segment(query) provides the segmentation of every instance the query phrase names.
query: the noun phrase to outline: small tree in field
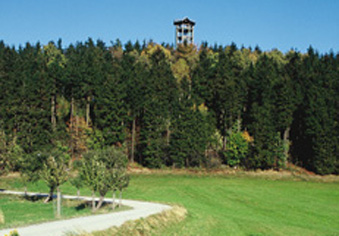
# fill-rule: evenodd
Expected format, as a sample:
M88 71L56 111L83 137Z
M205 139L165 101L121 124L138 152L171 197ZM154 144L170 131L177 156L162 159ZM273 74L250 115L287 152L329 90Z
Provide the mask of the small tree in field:
M119 199L119 207L121 207L122 203L122 193L124 189L128 187L129 183L129 175L128 175L124 172L125 173L121 173L120 177L119 175L117 182L118 180L117 186L119 190L120 194Z
M98 170L99 166L98 165L97 156L91 152L86 154L85 154L83 159L82 161L82 165L80 174L81 178L84 182L90 189L92 193L92 211L95 212L95 192L97 188L98 178Z
M77 196L79 200L80 197L80 189L83 185L83 182L80 176L81 175L77 175L77 176L70 180L71 185L73 185L77 190Z
M43 163L45 163L48 157L48 156L43 154L39 152L35 152L35 153L24 155L21 161L20 166L20 175L25 187L25 194L27 194L27 184L30 182L35 182L40 178L40 174L39 174L43 167Z
M50 198L51 198L55 189L57 190L57 217L61 217L61 196L60 185L61 185L67 181L68 177L68 164L67 166L68 160L62 155L56 155L54 156L50 155L47 159L47 160L44 164L40 174L42 179L46 182L50 189Z
M71 185L75 187L77 190L77 195L79 201L80 195L80 188L82 188L84 184L84 182L81 177L79 172L80 172L81 165L82 165L81 161L74 161L72 164L72 169L76 171L76 175L75 177L70 179L70 181Z
M114 147L106 149L92 151L84 155L83 162L82 160L81 177L87 186L89 186L92 191L92 211L94 212L98 210L102 205L105 196L109 190L113 190L113 196L116 189L119 189L118 180L119 177L126 172L127 160L127 156L120 150ZM100 196L98 204L95 206L94 196L95 192L98 192Z

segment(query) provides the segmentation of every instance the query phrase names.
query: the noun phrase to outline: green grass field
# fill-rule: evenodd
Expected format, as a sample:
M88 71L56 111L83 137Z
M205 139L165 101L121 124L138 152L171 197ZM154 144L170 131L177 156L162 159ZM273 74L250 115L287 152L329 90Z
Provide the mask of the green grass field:
M320 183L273 180L267 180L259 178L240 177L210 177L162 175L140 175L133 176L131 186L127 192L126 197L136 199L165 202L183 205L189 213L185 221L166 230L162 235L291 235L339 235L339 183Z
M14 228L35 223L57 220L59 219L55 217L56 209L56 201L50 202L46 204L43 202L44 198L29 197L27 198L21 196L9 195L0 195L0 209L5 219L5 223L0 223L0 229L7 228ZM90 204L84 201L62 199L62 204L61 219L73 218L92 214ZM16 179L14 179L1 181L8 186L11 183L18 186L11 188L20 190L20 182ZM94 214L99 214L112 212L111 205L107 205ZM43 191L45 186L41 181L37 184L31 187L35 187L38 192L40 186ZM114 210L115 211L121 211L131 209L127 206L123 206ZM0 189L3 188L0 184Z
M339 184L288 180L273 180L254 177L218 176L180 175L157 174L149 175L132 175L130 186L123 195L127 198L183 205L188 211L188 215L185 221L162 230L161 235L339 235ZM23 187L17 179L8 179L0 184L0 188L9 188L19 189ZM30 191L47 191L42 182L28 187ZM66 183L62 188L63 192L69 194L75 194L75 189ZM90 194L89 190L82 190L82 194ZM5 207L2 202L1 207Z
M16 227L19 226L39 222L55 220L55 216L54 212L56 207L52 202L45 204L43 203L43 199L28 200L23 197L15 196L4 195L0 195L0 207L2 211L5 216L5 224L0 224L0 228ZM90 214L90 208L84 207L78 203L78 205L75 201L75 205L63 204L62 211L62 218L67 218Z

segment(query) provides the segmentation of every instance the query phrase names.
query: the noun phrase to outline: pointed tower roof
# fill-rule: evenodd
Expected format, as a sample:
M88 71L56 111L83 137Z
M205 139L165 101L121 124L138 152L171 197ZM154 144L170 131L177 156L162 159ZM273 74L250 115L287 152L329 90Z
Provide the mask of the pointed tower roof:
M180 20L176 20L174 21L174 25L189 24L193 26L195 25L195 22L191 20L187 17L184 17L186 18Z

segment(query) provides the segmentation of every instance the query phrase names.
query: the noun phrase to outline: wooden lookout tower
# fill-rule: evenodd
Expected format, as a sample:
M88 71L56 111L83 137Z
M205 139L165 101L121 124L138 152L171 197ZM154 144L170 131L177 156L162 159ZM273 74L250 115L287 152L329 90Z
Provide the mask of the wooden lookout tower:
M193 44L194 42L194 30L195 22L191 20L186 17L187 18L185 18L181 20L175 20L174 23L175 27L176 25L175 38L175 42L176 46L185 42L188 44Z

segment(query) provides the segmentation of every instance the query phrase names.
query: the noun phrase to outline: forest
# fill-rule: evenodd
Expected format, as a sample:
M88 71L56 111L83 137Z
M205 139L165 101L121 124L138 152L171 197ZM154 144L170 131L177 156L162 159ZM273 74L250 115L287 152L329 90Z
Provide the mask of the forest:
M339 174L339 54L332 52L321 54L311 47L304 53L292 50L286 53L277 50L263 51L258 47L252 48L238 47L233 43L227 46L204 43L200 46L181 44L176 47L150 42L127 42L124 46L118 39L109 46L100 40L94 41L90 38L84 42L80 42L64 47L61 40L44 45L27 43L17 48L0 41L0 171L19 171L23 162L34 161L37 152L61 149L67 152L73 160L79 160L87 152L113 146L121 147L126 151L130 162L136 162L149 168L218 167L223 164L234 168L255 169L283 169L289 163L305 168L318 174Z

